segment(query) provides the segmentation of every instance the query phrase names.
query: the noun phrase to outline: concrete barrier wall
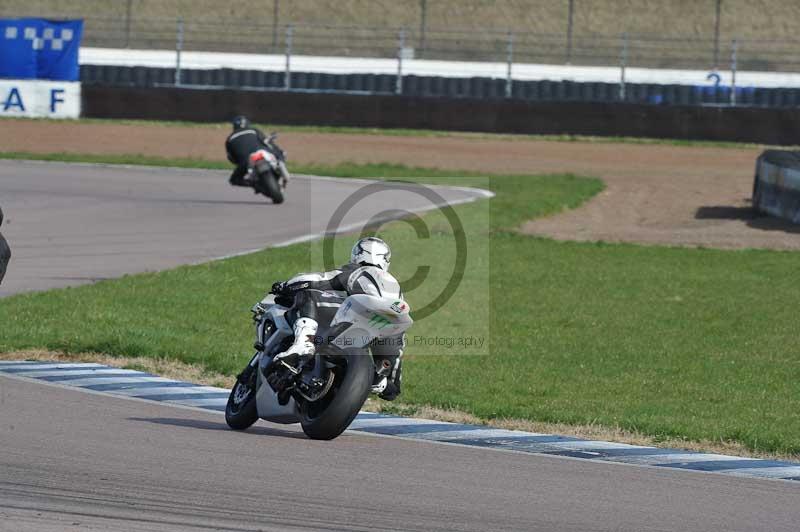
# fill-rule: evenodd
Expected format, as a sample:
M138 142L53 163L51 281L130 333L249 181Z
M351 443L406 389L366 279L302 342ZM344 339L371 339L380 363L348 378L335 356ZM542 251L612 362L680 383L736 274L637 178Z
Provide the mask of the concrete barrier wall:
M526 134L555 134L638 137L753 142L777 145L800 144L800 109L771 109L748 107L659 106L617 103L536 102L384 96L227 90L157 89L88 86L83 88L83 116L93 118L116 118L213 122L228 121L233 115L244 114L257 121L276 124L425 129Z
M794 151L772 150L766 150L757 158L753 195L753 205L758 211L789 220L795 223L800 223L800 152Z

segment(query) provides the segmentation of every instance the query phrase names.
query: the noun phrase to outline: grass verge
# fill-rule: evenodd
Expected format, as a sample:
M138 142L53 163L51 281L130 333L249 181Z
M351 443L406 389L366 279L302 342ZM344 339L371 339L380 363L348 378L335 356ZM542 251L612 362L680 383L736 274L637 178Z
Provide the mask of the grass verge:
M477 274L443 311L415 325L412 335L464 335L477 326L471 318L482 303L481 279L488 279L491 356L428 356L409 350L403 405L392 407L465 413L479 420L525 420L557 426L596 427L644 436L651 442L720 442L761 454L800 455L800 426L795 422L800 362L794 342L796 323L793 311L800 294L794 274L798 261L796 253L755 250L731 251L559 242L517 234L513 229L525 220L578 205L602 189L598 180L561 176L492 176L487 183L498 196L489 201L489 227L478 203L455 208L469 234L489 252L472 267ZM179 360L230 376L246 362L251 337L246 311L272 282L314 265L319 242L276 249L214 263L128 277L82 287L0 299L0 352L39 348L71 353L96 352L119 356L143 356ZM388 225L381 234L392 242L400 277L407 277L403 257L435 256L448 236L436 214L425 217L436 238L422 246L403 224ZM428 182L443 182L440 171L377 166L360 172L353 168L316 169L319 173L370 175L403 173ZM479 184L481 176L464 177L465 184ZM344 238L336 248L340 258L346 253Z

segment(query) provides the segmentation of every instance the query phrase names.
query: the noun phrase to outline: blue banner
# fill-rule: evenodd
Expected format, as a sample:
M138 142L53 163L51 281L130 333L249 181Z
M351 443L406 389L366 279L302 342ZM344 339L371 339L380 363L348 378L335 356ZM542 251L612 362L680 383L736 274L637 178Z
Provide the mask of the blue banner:
M0 78L23 79L39 79L69 81L79 81L78 54L83 26L83 20L65 21L53 21L41 19L25 18L21 19L0 19Z

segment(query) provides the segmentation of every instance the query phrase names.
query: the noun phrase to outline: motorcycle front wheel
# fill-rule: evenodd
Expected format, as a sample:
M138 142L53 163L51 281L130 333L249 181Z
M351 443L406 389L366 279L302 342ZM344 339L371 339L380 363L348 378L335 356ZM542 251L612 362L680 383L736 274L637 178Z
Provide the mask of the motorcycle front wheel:
M315 401L303 401L300 405L300 420L303 431L310 439L331 440L340 435L350 424L357 415L369 395L374 369L372 358L368 353L349 353L336 360L336 365L332 370L335 374L333 385L326 395Z
M249 367L246 371L247 375L242 375L234 385L229 396L225 412L225 419L229 427L235 430L244 430L248 428L258 420L258 416L256 400L256 369Z

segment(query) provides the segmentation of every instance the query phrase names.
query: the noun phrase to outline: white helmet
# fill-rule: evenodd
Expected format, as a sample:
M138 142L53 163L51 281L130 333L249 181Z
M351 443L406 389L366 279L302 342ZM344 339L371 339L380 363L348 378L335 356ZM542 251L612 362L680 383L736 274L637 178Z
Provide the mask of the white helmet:
M350 262L353 264L364 265L372 265L388 272L391 259L391 252L389 246L381 239L374 237L367 237L358 240L352 249Z

